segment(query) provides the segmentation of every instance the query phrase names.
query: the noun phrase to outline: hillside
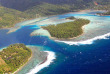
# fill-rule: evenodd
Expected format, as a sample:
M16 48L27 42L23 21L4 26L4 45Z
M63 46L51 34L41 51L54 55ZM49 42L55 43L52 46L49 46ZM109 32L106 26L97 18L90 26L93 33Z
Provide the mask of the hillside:
M15 26L13 25L21 21L32 18L34 17L31 15L17 10L11 9L4 7L0 6L0 28L9 28Z
M79 10L82 9L108 9L110 6L109 7L110 1L110 0L103 0L105 1L101 0L20 0L22 1L16 0L9 0L11 1L7 0L0 0L0 2L2 6L14 9L25 12L30 14L37 15L35 14L44 15L51 15L55 14L54 15L59 13L59 14L68 12L73 11Z
M80 8L85 7L83 8L94 6L95 5L94 2L95 2L99 5L109 5L110 4L110 0L9 0L11 1L7 0L0 0L1 5L9 8L16 9L22 11L28 10L28 9L37 5L38 7L38 5L42 5L42 3L47 3L57 5L62 5L66 4L69 5L73 5L77 7L82 7Z
M89 6L89 3L93 1L91 0L9 0L11 1L7 0L0 0L2 6L4 6L10 8L16 9L22 11L24 11L34 6L39 5L43 3L55 4L60 5L67 4L68 5L81 6L79 7Z
M38 14L43 16L47 15L46 16L50 15L54 15L64 13L71 11L73 11L72 8L72 6L66 4L62 5L58 5L46 3L41 3L43 4L37 5L25 11L27 13L35 15Z
M11 1L7 0L0 0L0 5L3 5L1 6L0 7L0 28L9 28L15 26L13 25L19 22L27 19L34 18L36 16L46 16L60 14L68 12L81 10L86 9L95 9L108 10L110 11L110 0L103 0L105 1L101 0L9 0ZM109 12L107 13L106 14L110 13Z

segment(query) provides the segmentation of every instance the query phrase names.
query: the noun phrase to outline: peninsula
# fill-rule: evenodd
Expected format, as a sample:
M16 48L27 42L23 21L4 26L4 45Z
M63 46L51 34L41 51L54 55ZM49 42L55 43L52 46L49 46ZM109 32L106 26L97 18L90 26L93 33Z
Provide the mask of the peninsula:
M14 73L16 71L22 66L31 58L32 52L32 51L23 44L13 44L4 49L0 52L0 74L9 73L7 74Z
M59 39L62 38L66 39L71 38L77 37L78 36L82 34L83 32L82 27L85 25L90 23L90 21L86 19L76 19L75 21L64 23L59 24L55 25L52 25L44 26L41 28L48 30L51 36Z

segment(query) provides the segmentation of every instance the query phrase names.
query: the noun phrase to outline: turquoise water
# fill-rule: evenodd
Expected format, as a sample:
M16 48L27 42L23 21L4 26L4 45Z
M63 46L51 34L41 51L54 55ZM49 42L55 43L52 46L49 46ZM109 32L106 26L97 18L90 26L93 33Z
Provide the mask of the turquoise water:
M18 43L23 43L27 45L30 45L39 46L42 51L51 51L55 53L56 55L56 59L47 67L38 72L38 74L110 74L110 41L109 37L110 27L110 16L101 16L95 15L96 11L92 11L94 12L86 12L68 13L66 14L49 17L38 21L34 20L27 21L17 24L16 26L17 28L19 24L19 29L15 31L8 34L7 35L8 29L0 30L0 48L2 48L7 46L11 44ZM36 36L30 36L31 33L36 30L36 31L40 29L40 26L42 26L54 23L55 24L65 22L65 18L70 16L74 16L77 18L85 18L91 20L91 23L85 26L84 30L84 34L78 38L67 41L56 41L49 39L46 35L40 36L34 35ZM24 74L24 72L27 73L37 65L37 63L35 63L34 64L30 62L30 64L26 65L28 66L24 68L17 74ZM74 44L74 42L81 42L82 40L85 41L85 42ZM105 35L103 34L108 34L106 39L105 40L105 36L101 36L101 35ZM89 40L91 39L91 43L88 43L86 40L90 39ZM36 58L34 58L33 63L34 61L36 62ZM70 21L71 20L66 20L66 22ZM99 38L99 36L103 37L101 38ZM98 37L94 39L93 39L94 37ZM94 40L96 41L93 41ZM70 42L72 43L69 43Z

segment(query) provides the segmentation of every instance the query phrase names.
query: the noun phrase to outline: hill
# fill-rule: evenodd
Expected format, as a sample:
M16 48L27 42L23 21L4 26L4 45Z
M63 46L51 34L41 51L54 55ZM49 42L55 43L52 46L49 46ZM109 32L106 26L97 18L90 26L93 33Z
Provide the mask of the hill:
M72 6L66 4L60 5L51 4L47 3L43 3L39 5L37 5L25 11L25 13L33 14L34 15L38 14L39 15L44 16L47 15L45 16L52 15L53 15L65 13L70 11L74 11L72 10Z
M55 4L60 5L67 4L68 5L81 6L81 7L88 6L91 1L92 3L92 0L9 0L11 1L7 0L0 0L2 6L4 6L10 8L16 9L22 11L24 11L34 6L39 5L43 3Z
M31 15L17 10L11 9L4 7L0 6L0 28L9 28L15 26L13 25L21 21L32 18L34 17Z
M0 7L0 28L9 28L15 26L13 25L19 22L27 19L34 18L34 16L46 16L60 14L68 12L81 10L86 9L99 9L99 10L101 9L108 10L110 11L110 0L103 0L105 1L101 0L9 0L11 1L7 0L0 0L0 5L3 5L1 6ZM109 12L107 13L106 14L110 13Z
M25 12L30 14L37 15L35 14L44 15L51 15L55 14L54 15L59 13L59 14L68 12L73 11L79 10L82 9L108 9L110 6L109 7L110 1L110 0L103 0L105 1L101 0L9 0L11 1L7 0L0 0L1 5L5 7L14 9Z

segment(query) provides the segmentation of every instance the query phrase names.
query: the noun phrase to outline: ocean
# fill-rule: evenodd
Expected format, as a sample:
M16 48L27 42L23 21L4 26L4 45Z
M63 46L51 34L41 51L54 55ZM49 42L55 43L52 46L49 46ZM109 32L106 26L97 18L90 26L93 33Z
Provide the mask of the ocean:
M43 67L45 68L41 68L37 74L110 74L110 33L109 35L110 29L110 16L101 16L95 15L96 11L91 11L93 12L84 12L70 13L54 16L47 18L41 21L35 21L35 19L33 23L33 20L28 22L29 21L25 21L27 25L23 25L24 22L19 24L21 25L20 28L15 31L11 33L7 33L8 31L8 29L1 29L0 32L0 47L1 49L8 46L8 45L16 43L23 43L27 45L39 46L42 52L43 51L50 51L54 53L55 55L53 60L46 66ZM85 26L83 35L75 39L67 41L51 40L48 36L44 35L40 35L40 36L35 35L31 36L30 34L34 31L36 31L40 29L39 25L40 26L44 26L53 23L55 24L60 23L65 22L65 19L63 19L70 16L74 16L78 18L85 18L91 20L91 22L90 24ZM25 74L30 72L30 74L32 70L35 69L37 70L39 68L35 68L37 64L35 62L33 66L32 64L25 66L22 70L17 73L20 74ZM29 24L31 21L31 25ZM66 22L68 22L67 20ZM59 21L60 19L60 22ZM28 68L29 67L31 68Z

